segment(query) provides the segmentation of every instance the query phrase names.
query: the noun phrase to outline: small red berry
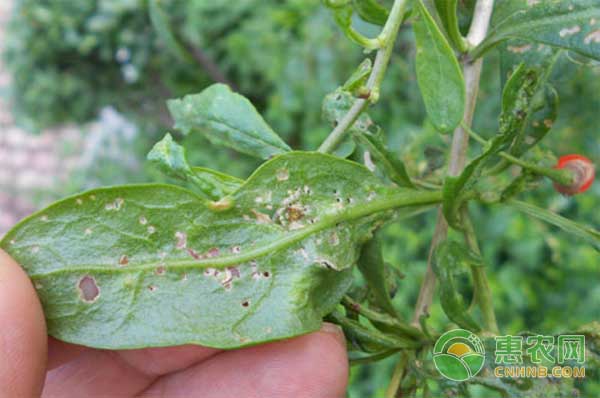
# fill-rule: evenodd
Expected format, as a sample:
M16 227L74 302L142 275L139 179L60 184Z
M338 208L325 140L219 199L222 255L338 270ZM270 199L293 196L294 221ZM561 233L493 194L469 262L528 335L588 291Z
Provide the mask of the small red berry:
M572 171L574 178L572 185L562 185L555 182L553 187L560 193L571 196L586 191L593 183L595 176L595 169L591 160L583 156L575 154L560 157L555 168L558 169L566 169Z

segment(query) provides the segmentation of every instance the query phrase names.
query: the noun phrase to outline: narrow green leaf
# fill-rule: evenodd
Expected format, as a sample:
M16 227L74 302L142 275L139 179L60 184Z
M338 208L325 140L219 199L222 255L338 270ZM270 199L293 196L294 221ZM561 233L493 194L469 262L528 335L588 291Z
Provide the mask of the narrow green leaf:
M398 316L391 300L391 296L389 291L385 267L385 263L382 256L381 247L379 239L375 237L369 241L363 246L358 262L358 267L370 287L370 292L374 299L374 303L382 310L393 316Z
M290 337L319 329L323 316L333 310L351 283L351 267L358 259L360 245L371 236L371 230L391 216L390 209L406 205L423 205L439 201L439 194L387 188L362 165L319 153L290 152L266 162L229 198L237 204L225 211L210 211L206 202L190 191L167 185L140 185L98 189L62 200L20 222L0 242L0 246L22 265L35 285L45 312L49 334L61 340L82 345L112 349L179 345L189 343L222 348L231 348Z
M367 22L378 25L383 26L387 20L389 15L389 11L375 0L353 0L353 5L355 10L362 19Z
M333 0L324 0L323 3L332 10L335 21L338 26L348 38L357 44L369 50L373 50L379 46L379 41L365 37L360 32L356 31L352 25L352 17L355 11L352 2L354 0L343 0L339 1Z
M457 282L457 278L470 274L470 266L481 266L482 262L481 257L471 251L465 246L454 241L447 240L437 245L434 255L433 268L435 273L439 280L440 302L444 311L449 319L461 327L476 332L481 329L475 320L468 314L468 307L459 290Z
M416 59L416 69L417 79L429 118L438 131L448 132L454 129L462 120L465 107L465 86L462 72L452 49L421 0L415 2L419 17L412 23L415 34L417 50Z
M467 44L460 31L457 14L457 10L458 0L434 0L435 6L449 38L456 49L460 51L465 51L467 47Z
M584 239L593 246L596 250L600 251L600 231L595 229L578 223L568 219L546 209L517 200L511 200L506 203L510 206L530 216L546 222L555 226L574 236Z
M357 95L360 93L358 91L363 87L367 80L371 72L372 68L372 63L370 58L364 59L357 68L343 85L342 90L352 93L352 95Z
M231 91L229 87L223 84L213 84L198 94L188 95L180 99L170 100L166 103L175 122L175 128L181 130L184 134L188 134L192 131L198 131L203 134L213 143L229 147L241 152L264 159L289 151L289 147L270 127L246 98Z
M171 135L168 132L163 139L156 144L148 154L147 159L164 174L168 176L192 183L199 188L201 194L205 197L213 200L217 200L226 194L232 192L241 185L240 181L229 176L204 168L198 168L194 169L190 167L186 159L184 147L174 142Z
M355 134L353 136L360 144L364 145L371 155L374 162L381 165L385 176L398 185L404 187L409 187L413 188L414 186L407 172L403 162L394 154L389 151L385 146L380 137L367 133Z
M474 57L480 56L486 51L499 43L508 39L520 39L562 48L577 52L588 57L600 60L600 3L596 0L544 1L504 0L496 3L491 29L487 37L473 52Z
M531 103L539 82L539 76L536 70L526 68L523 64L515 71L503 89L502 108L500 119L499 133L493 138L481 154L470 162L459 176L455 177L450 176L446 177L443 187L443 195L444 199L442 208L444 215L450 226L460 228L459 211L464 199L471 194L471 189L490 159L499 152L508 149L518 137L522 137L522 134L532 108Z

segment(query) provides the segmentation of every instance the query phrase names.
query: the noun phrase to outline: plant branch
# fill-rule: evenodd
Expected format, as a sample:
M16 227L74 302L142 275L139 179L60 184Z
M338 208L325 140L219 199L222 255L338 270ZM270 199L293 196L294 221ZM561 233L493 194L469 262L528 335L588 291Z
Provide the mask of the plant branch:
M377 51L373 67L365 86L369 98L358 98L321 145L318 150L319 152L330 153L339 145L346 135L349 129L354 123L367 106L368 104L378 102L380 86L386 72L400 25L402 21L407 0L395 0L389 16L378 39L382 44L381 48Z
M523 160L513 156L506 152L502 151L497 154L509 162L520 166L524 169L529 170L535 174L545 176L560 184L567 186L573 184L575 177L574 172L566 169L562 170L540 166ZM476 133L468 126L463 126L470 136L483 145L487 145L488 141Z
M471 273L473 278L474 288L475 300L479 306L482 313L485 331L495 334L499 332L493 305L493 300L484 266L471 266ZM462 218L464 227L463 231L466 243L470 250L479 255L481 254L474 228L468 213L468 210L465 206L462 210Z
M347 295L342 298L342 304L347 308L363 316L373 322L387 325L396 330L396 332L402 335L419 340L424 338L423 334L419 329L409 325L394 317L387 314L381 313L371 309L355 301Z
M432 302L435 286L435 275L432 269L432 255L436 247L447 236L448 226L440 209L437 218L436 225L430 248L427 268L415 308L414 316L412 321L413 325L418 326L421 315L427 312ZM462 62L466 89L466 106L463 121L468 127L471 123L473 118L479 87L479 83L482 66L482 58L473 62L465 58ZM476 4L472 22L467 37L467 41L470 46L475 46L482 42L487 32L494 3L494 0L478 0ZM460 124L455 130L453 134L448 167L448 175L453 176L459 175L465 166L469 135Z

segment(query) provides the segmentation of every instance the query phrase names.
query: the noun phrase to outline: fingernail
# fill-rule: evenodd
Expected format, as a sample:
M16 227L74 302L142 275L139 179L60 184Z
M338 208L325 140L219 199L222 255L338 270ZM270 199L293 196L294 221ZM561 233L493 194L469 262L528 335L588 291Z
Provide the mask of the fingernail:
M343 332L341 328L337 325L327 322L323 322L322 326L321 327L320 332L327 333L333 336L341 344L345 346L345 337Z

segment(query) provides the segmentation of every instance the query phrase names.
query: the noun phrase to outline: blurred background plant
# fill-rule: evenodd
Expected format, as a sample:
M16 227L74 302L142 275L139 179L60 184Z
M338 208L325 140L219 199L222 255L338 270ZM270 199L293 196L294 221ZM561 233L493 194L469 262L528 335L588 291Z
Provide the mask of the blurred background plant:
M339 87L363 57L361 49L344 38L329 12L318 0L162 1L153 4L143 0L48 1L17 0L0 3L0 42L4 46L0 75L0 235L24 215L60 197L95 186L166 179L144 164L145 153L172 125L164 100L200 91L215 81L225 82L250 99L278 133L295 149L315 149L332 127L320 114L324 96ZM491 269L488 274L495 299L498 321L506 334L533 329L550 335L600 318L597 252L591 246L503 207L474 209L474 219L485 258ZM386 132L390 147L401 155L412 175L428 175L445 164L444 153L450 137L438 134L426 121L424 107L418 90L413 63L415 51L411 28L403 26L383 85L382 100L369 114ZM559 115L545 146L557 154L583 153L597 163L600 158L597 120L600 107L600 65L580 68L581 58L568 53L560 59L551 79L561 98ZM420 281L424 274L434 218L421 216L387 225L383 234L385 258L409 281ZM254 159L215 147L197 134L182 139L192 164L214 168L243 178L258 165ZM557 195L546 181L527 200L600 228L600 214L595 207L600 191L598 183L587 194L569 198ZM486 60L474 125L475 131L496 132L500 103L500 62L493 56ZM391 375L394 358L374 364L352 368L350 397L381 397ZM394 301L399 312L410 319L420 283L404 283L400 278ZM575 383L590 396L600 396L600 375L590 370L585 381ZM437 301L431 309L430 325L441 329L448 322ZM364 33L377 32L375 27L357 18L354 25ZM483 396L480 390L473 389L472 396Z

